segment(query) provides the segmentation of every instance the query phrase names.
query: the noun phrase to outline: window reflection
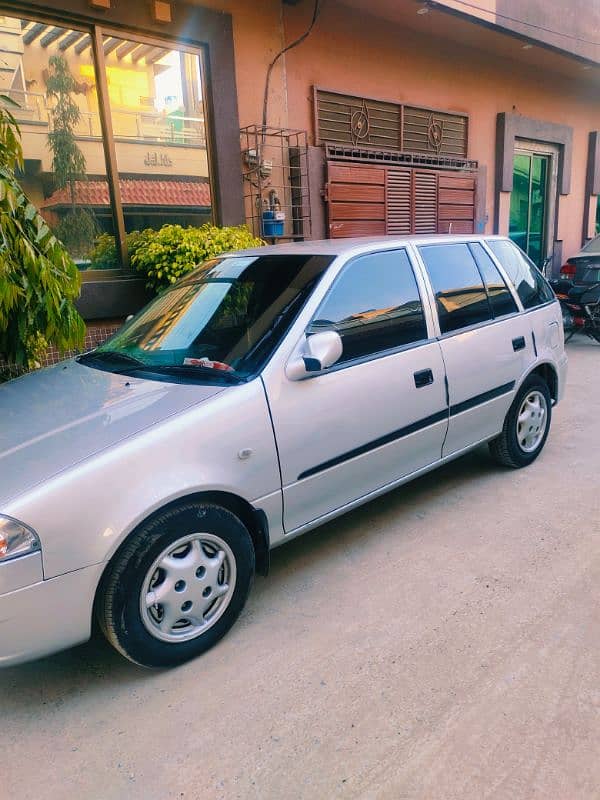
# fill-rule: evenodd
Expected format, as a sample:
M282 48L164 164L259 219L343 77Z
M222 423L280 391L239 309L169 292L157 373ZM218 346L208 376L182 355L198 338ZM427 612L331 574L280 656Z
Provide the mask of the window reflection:
M401 250L373 254L357 258L346 267L310 326L308 333L315 333L321 330L336 330L342 338L343 350L341 362L377 353L427 338L426 328L420 296L411 266L405 251Z
M18 104L15 115L21 127L25 164L19 182L81 269L108 269L120 267L102 139L101 121L91 35L89 31L8 16L0 16L0 92ZM168 46L105 35L103 45L110 108L126 233L173 224L198 226L212 219L204 107L201 56Z
M489 246L500 262L516 289L524 308L528 309L555 299L554 293L538 269L512 242L504 240L490 240Z
M160 227L164 224L199 225L211 220L211 204L200 56L182 51L115 37L104 37L104 48L108 89L126 232Z
M96 239L102 232L113 234L113 226L103 149L101 141L96 80L91 51L91 37L86 32L3 15L0 19L0 92L19 105L12 110L21 128L24 157L24 170L18 177L23 188L81 269L91 267Z
M477 262L478 267L486 285L488 296L494 317L499 317L508 314L516 312L518 309L513 297L494 263L483 247L480 243L471 243L469 246Z
M439 317L441 332L446 333L491 319L492 315L485 288L476 264L467 244L421 246L420 251L427 268L435 294Z

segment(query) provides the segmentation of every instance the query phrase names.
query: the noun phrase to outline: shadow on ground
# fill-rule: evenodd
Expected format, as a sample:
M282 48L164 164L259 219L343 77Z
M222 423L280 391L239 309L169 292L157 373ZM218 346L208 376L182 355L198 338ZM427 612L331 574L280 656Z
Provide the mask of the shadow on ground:
M315 565L329 558L335 559L341 548L350 548L360 542L367 545L369 537L382 535L380 530L390 520L402 525L402 517L409 519L441 495L458 490L464 484L474 480L493 481L496 473L502 469L492 462L485 446L476 450L329 523L273 551L270 576L266 579L257 577L249 603L252 617L260 616L262 608L270 606L275 595L281 591L289 577L303 572L309 575ZM72 695L84 693L91 686L98 688L99 683L108 695L122 691L125 686L134 692L136 687L161 673L131 664L110 647L99 631L95 630L92 639L85 644L44 659L0 671L0 716L7 703L23 712L32 711L41 704L54 705L57 698L61 704ZM236 626L224 641L230 641L236 634Z

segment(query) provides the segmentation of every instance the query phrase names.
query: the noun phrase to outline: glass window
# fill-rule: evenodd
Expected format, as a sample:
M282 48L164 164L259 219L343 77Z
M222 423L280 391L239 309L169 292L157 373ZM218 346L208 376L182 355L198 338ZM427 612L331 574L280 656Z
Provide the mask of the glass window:
M91 37L86 31L7 16L0 16L0 93L9 97L19 106L12 110L20 125L24 155L24 168L18 178L25 192L41 213L81 270L92 266L94 248L99 234L114 234L98 109L97 82L91 49Z
M513 283L525 309L532 308L555 299L554 293L541 273L537 268L513 242L506 240L490 240L488 243L491 249L500 262Z
M474 256L486 286L488 297L494 317L497 317L517 312L518 310L516 303L513 297L500 273L490 257L480 243L470 243L469 246Z
M154 374L184 374L202 378L224 376L230 379L247 377L259 370L283 337L332 259L324 256L301 255L222 257L209 261L155 299L103 345L79 359L90 366L128 373L142 370L150 377Z
M492 318L492 314L485 287L475 261L466 243L444 245L428 245L419 248L429 274L436 300L441 332L448 333L475 324L487 321Z
M340 334L343 344L343 353L340 361L344 362L426 339L427 333L422 305L415 277L406 250L397 250L366 255L357 258L344 268L310 326L308 333L315 333L321 330L335 330Z
M165 46L147 44L135 40L104 36L104 52L110 107L126 233L152 227L156 230L165 224L173 224L198 226L213 219L205 125L201 56Z
M544 230L546 222L546 214L549 156L534 154L515 153L513 165L513 187L510 200L509 225L509 237L537 264L542 264L545 242Z

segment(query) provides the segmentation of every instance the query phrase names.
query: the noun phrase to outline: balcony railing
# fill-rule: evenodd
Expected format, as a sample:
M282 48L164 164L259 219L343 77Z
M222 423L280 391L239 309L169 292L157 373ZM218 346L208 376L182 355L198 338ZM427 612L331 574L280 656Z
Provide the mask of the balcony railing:
M122 109L112 109L111 113L114 137L121 139L168 144L179 144L190 147L206 147L205 121L203 117L194 117L174 112L170 114L162 113L149 108L148 111L133 111ZM43 124L52 130L51 110L45 94L11 90L5 93L18 104L18 108L9 108L17 120L23 127L29 124ZM76 135L80 138L97 138L102 136L99 112L82 111L79 122L75 129Z

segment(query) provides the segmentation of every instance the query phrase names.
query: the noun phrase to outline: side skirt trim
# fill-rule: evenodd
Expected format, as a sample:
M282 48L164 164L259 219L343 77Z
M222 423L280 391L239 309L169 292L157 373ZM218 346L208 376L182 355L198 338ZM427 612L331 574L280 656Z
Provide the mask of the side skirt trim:
M337 465L407 436L442 421L448 417L448 409L443 410L369 442L363 445L341 454L334 458L313 467L299 474L298 481Z
M478 441L435 461L428 465L383 486L365 495L286 533L284 537L272 543L273 548L277 547L293 538L320 526L333 519L369 502L374 499L407 483L461 456L485 443L495 437L487 437Z

